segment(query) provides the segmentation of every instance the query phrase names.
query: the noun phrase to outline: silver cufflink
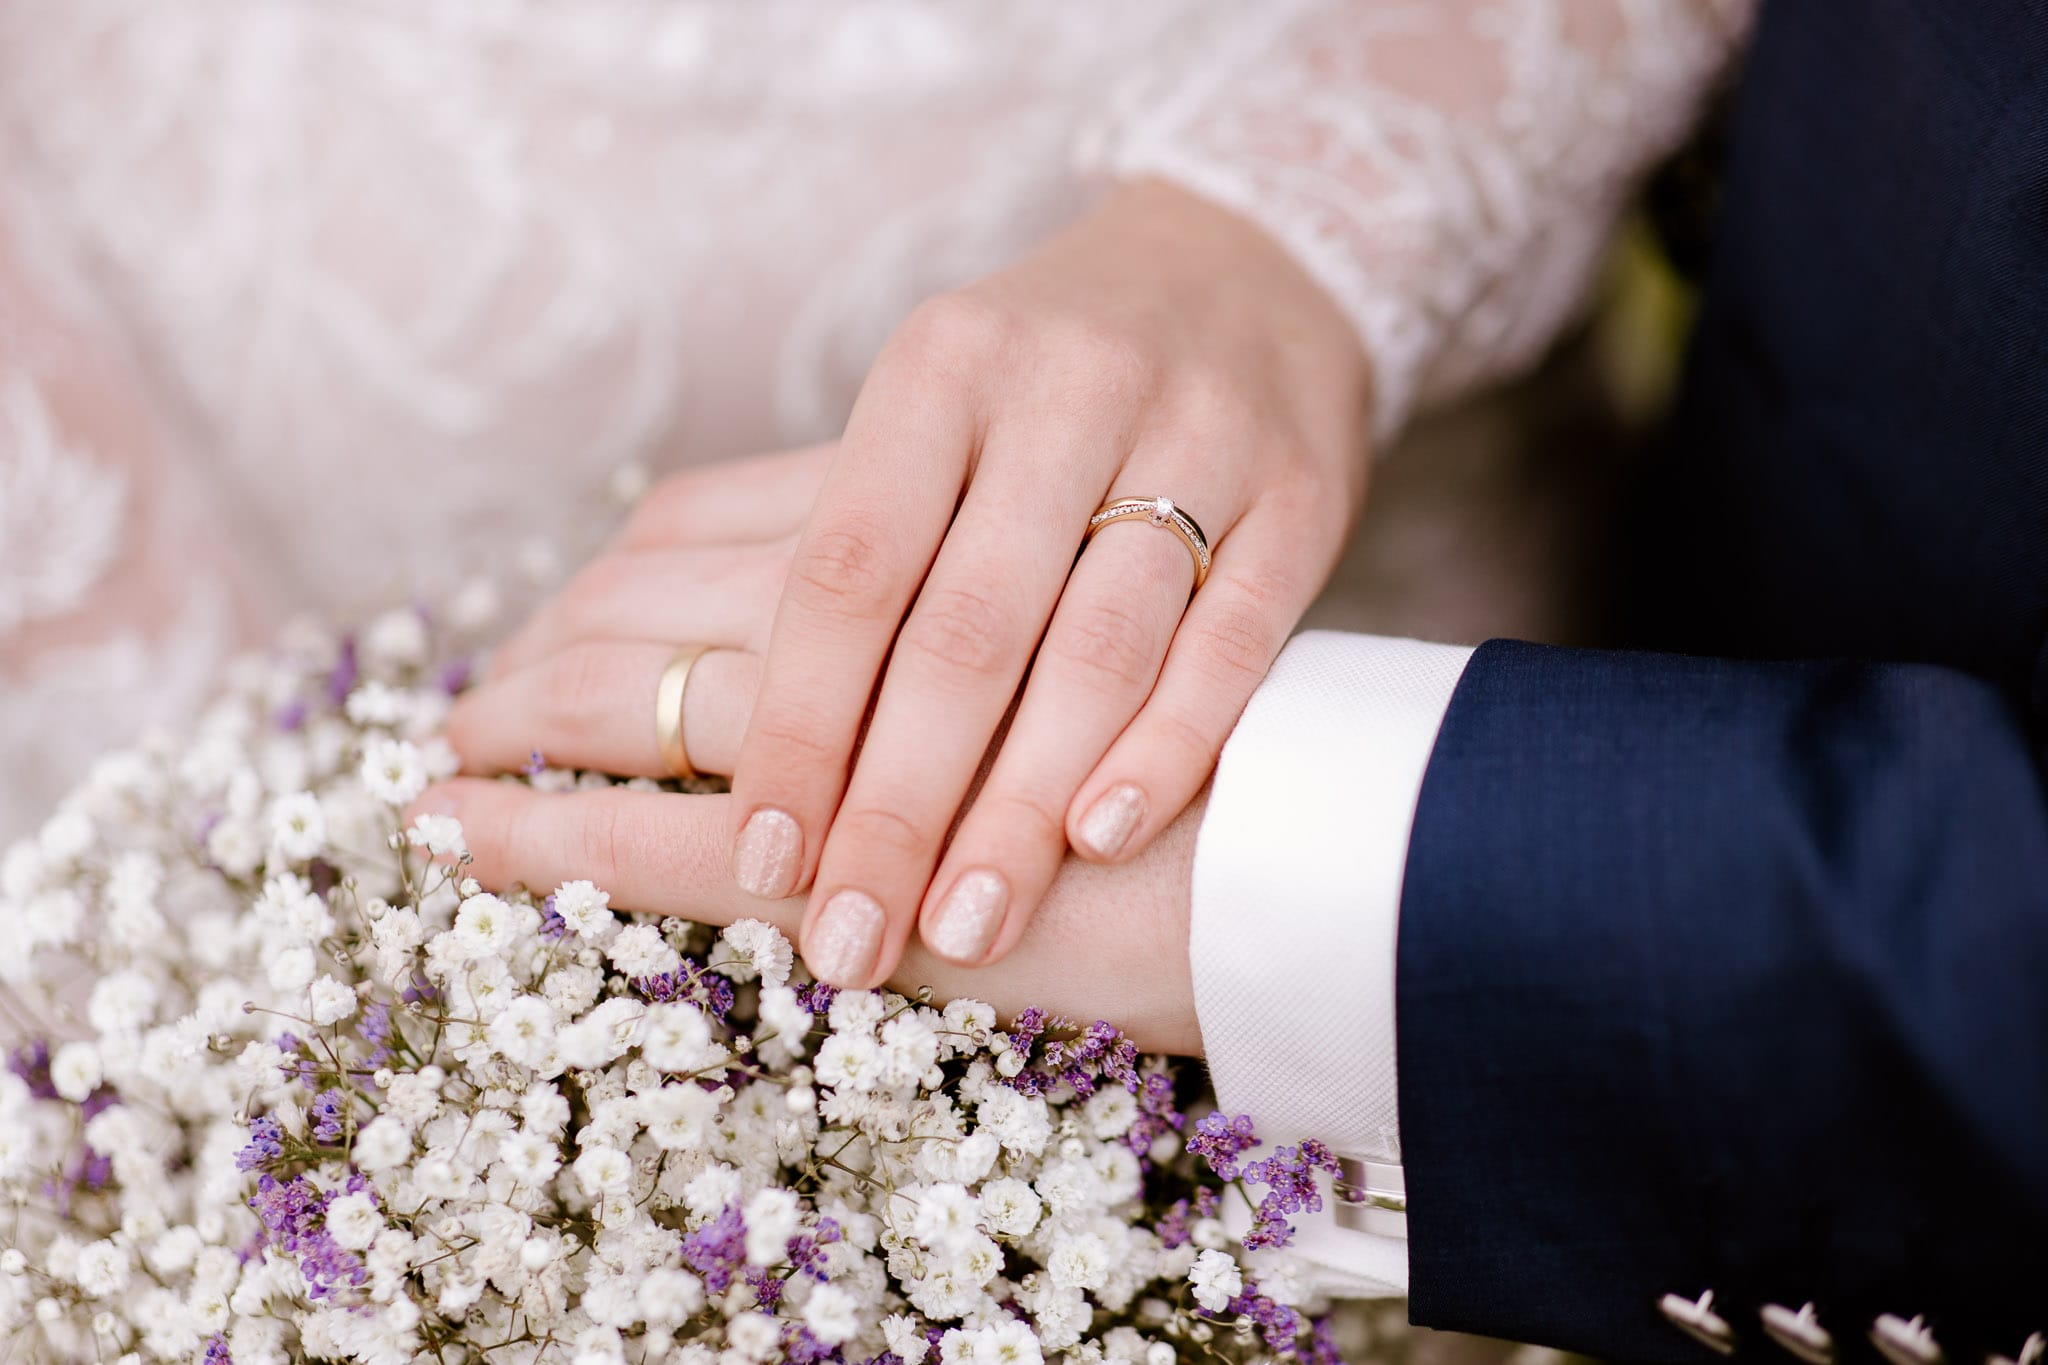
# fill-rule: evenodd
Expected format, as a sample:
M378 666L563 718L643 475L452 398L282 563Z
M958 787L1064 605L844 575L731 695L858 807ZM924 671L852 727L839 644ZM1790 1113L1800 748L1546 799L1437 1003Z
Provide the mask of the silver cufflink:
M1815 1306L1809 1302L1796 1312L1778 1305L1765 1305L1760 1313L1763 1328L1780 1347L1810 1365L1831 1365L1835 1358L1835 1346L1831 1335L1818 1322Z
M1714 1293L1709 1289L1696 1300L1688 1300L1675 1293L1666 1293L1659 1302L1660 1312L1670 1321L1699 1343L1721 1355L1732 1355L1735 1349L1735 1334L1728 1322L1713 1310Z
M1870 1334L1871 1343L1894 1365L1939 1365L1944 1359L1944 1353L1926 1326L1924 1318L1917 1315L1909 1321L1886 1313L1877 1319Z
M2039 1365L2048 1355L2048 1334L2037 1332L2028 1337L2022 1347L2016 1360L2001 1356L1992 1356L1988 1365Z
M1405 1238L1407 1234L1405 1180L1404 1168L1397 1164L1341 1158L1334 1222L1340 1227L1385 1236Z

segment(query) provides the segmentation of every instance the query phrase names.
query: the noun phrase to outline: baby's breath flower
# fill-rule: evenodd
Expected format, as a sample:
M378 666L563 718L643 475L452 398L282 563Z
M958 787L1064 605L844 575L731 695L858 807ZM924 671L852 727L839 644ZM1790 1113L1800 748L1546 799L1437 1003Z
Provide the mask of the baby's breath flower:
M1252 1182L1258 1239L1280 1246L1288 1212L1312 1207L1333 1158L1312 1142L1262 1156L1247 1122L1215 1116L1184 1146L1173 1077L1104 1025L1080 1027L1028 1010L1002 1032L990 1006L967 1000L933 1008L885 991L835 991L804 976L786 936L762 919L712 927L619 914L602 888L572 876L545 895L478 884L459 822L428 813L398 832L394 814L457 764L434 726L468 669L443 667L435 617L406 607L352 641L302 627L283 651L244 667L193 738L112 758L36 835L0 856L0 990L34 992L90 974L36 1014L77 1024L65 1041L13 1040L0 1073L0 1199L36 1208L0 1258L0 1319L25 1336L22 1359L281 1365L290 1360L528 1359L547 1341L550 1361L822 1365L892 1356L896 1365L1172 1365L1172 1341L1216 1365L1335 1365L1325 1340L1310 1333L1314 1288L1281 1252L1244 1253L1219 1218L1224 1181ZM545 789L604 788L603 776L551 768L525 780ZM1209 1325L1234 1305L1258 1326L1250 1337Z
M427 785L428 775L424 757L418 747L408 741L379 736L368 739L364 746L360 772L363 783L372 796L394 807L402 807L417 798Z

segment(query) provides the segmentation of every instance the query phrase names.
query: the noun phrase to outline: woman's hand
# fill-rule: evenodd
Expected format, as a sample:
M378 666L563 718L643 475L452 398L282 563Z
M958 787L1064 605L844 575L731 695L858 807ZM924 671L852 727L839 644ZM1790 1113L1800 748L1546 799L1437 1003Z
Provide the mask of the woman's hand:
M565 761L627 775L665 776L652 722L655 688L675 647L613 626L655 629L691 639L746 636L746 622L720 619L751 601L764 622L781 575L757 572L744 552L646 542L648 524L671 520L657 496L611 558L588 571L601 583L613 575L645 594L637 614L608 594L572 586L498 656L489 679L458 699L447 731L472 772L514 768L534 746ZM1188 954L1188 906L1198 801L1140 856L1109 868L1066 860L1016 951L995 967L963 968L912 948L891 978L907 991L928 984L943 995L973 995L1009 1014L1032 1004L1084 1019L1107 1018L1148 1049L1199 1055ZM498 889L517 883L542 890L581 877L606 887L621 908L674 913L714 924L757 915L795 934L804 904L796 898L765 903L736 889L725 866L730 797L608 789L555 795L495 780L463 778L435 786L415 806L461 819L479 880ZM728 772L752 707L761 660L742 638L703 656L691 672L683 712L684 739L693 762L708 773ZM687 567L651 581L636 555L693 555L701 564L722 560L723 592L692 590ZM692 507L777 473L773 462L750 462L696 487ZM778 542L770 539L758 552L772 566Z
M1333 565L1363 495L1368 383L1362 351L1337 309L1273 242L1237 217L1164 185L1132 187L1016 267L921 307L886 347L867 380L793 557L733 785L732 873L745 892L775 902L810 888L800 939L810 970L835 985L871 986L894 973L915 922L935 953L959 964L995 960L1021 940L1032 911L1062 874L1066 846L1103 865L1137 858L1200 790L1244 703ZM1189 548L1140 516L1107 528L1075 563L1091 513L1117 496L1168 497L1206 529L1215 563L1198 593ZM970 810L961 808L1029 669L1010 731Z

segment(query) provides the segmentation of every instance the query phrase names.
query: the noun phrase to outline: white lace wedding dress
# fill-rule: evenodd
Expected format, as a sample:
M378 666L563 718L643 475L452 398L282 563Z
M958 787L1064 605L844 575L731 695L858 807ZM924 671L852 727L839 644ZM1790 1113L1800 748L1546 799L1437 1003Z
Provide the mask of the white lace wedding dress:
M0 0L0 761L0 838L20 829L108 743L191 710L228 652L300 608L348 617L415 594L442 597L476 574L545 575L592 543L646 473L829 436L885 336L920 298L997 268L1081 212L1117 177L1165 176L1247 214L1284 242L1354 318L1378 364L1384 434L1416 405L1517 367L1539 352L1579 298L1634 174L1679 137L1747 22L1746 0L1135 0L1124 3L658 0Z

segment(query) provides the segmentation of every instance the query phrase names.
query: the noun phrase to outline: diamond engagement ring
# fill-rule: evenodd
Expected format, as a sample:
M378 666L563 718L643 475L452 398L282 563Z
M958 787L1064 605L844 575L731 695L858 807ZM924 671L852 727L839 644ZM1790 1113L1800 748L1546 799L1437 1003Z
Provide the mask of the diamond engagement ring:
M1139 498L1127 497L1112 500L1101 507L1089 520L1084 545L1106 526L1121 521L1140 519L1177 535L1187 547L1194 566L1194 588L1199 589L1207 577L1211 556L1206 537L1195 520L1166 497Z

